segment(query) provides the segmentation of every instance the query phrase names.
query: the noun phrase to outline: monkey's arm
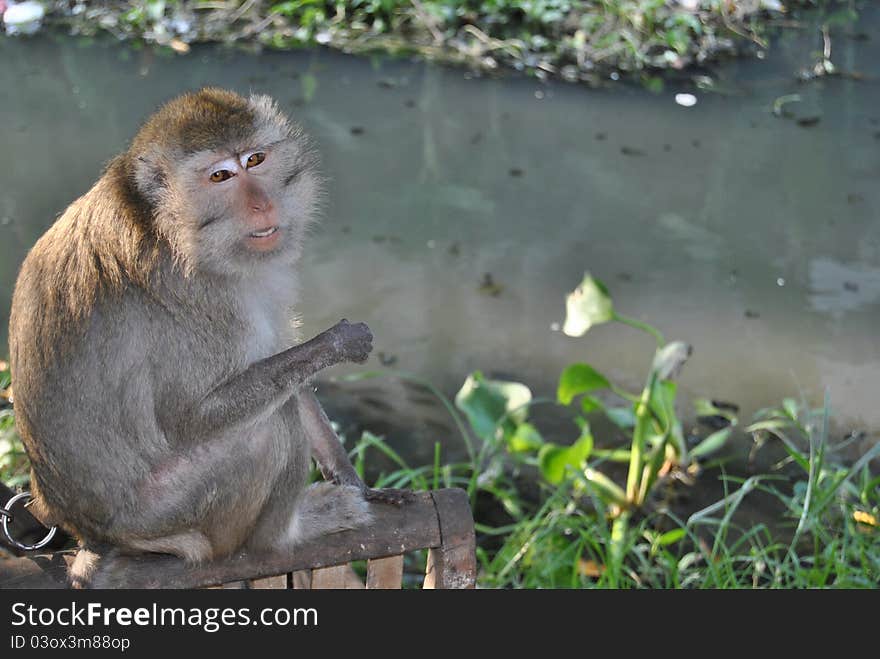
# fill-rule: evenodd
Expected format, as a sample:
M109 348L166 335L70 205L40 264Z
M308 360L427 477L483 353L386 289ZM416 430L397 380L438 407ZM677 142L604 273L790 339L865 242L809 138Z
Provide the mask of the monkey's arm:
M409 497L409 491L394 489L376 489L368 488L356 472L313 390L309 387L305 387L296 394L295 401L302 425L312 450L312 456L317 463L325 479L339 485L348 485L358 487L364 493L364 497L369 501L388 503L399 505Z
M280 408L300 386L320 370L344 361L362 362L366 360L371 349L372 334L364 323L351 324L345 320L304 343L257 362L211 391L204 397L185 423L184 434L190 441L208 437L219 431L265 418Z

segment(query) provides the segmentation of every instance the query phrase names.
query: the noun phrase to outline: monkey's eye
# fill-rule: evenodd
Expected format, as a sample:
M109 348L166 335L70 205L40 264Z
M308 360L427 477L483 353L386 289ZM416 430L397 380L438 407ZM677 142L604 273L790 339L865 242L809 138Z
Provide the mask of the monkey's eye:
M222 170L218 170L212 173L210 177L211 182L218 183L229 179L232 175L230 171L224 169Z
M265 159L266 155L262 152L252 153L247 159L246 162L246 167L249 168L256 166L262 163Z

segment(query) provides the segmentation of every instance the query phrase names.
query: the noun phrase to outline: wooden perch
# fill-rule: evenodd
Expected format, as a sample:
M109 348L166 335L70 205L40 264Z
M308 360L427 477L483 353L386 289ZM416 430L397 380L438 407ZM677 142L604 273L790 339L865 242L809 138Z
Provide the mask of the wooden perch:
M370 559L367 586L373 588L401 587L402 562L375 560L399 556L418 549L429 549L425 588L474 588L476 573L475 543L472 517L466 493L460 489L444 489L431 492L414 493L412 499L399 506L375 504L375 520L369 527L337 533L299 546L290 552L255 555L240 554L219 561L193 565L171 556L155 554L99 557L94 575L88 586L92 588L193 588L215 586L243 581L261 580L255 587L284 587L291 581L301 584L338 586L341 580L325 578L331 573L318 574L318 579L311 579L312 572L333 566L343 566L354 560ZM296 573L296 578L266 579Z

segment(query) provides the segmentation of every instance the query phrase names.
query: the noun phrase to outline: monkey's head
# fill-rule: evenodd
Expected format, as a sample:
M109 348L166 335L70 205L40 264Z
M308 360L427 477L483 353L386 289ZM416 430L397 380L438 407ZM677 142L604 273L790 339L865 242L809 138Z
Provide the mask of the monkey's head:
M224 89L206 88L169 101L147 120L133 141L127 155L136 188L146 201L157 233L168 241L175 256L188 271L198 270L224 274L248 274L259 264L278 259L291 262L299 256L304 233L316 213L320 185L316 154L300 128L281 113L273 99L256 94L246 98Z

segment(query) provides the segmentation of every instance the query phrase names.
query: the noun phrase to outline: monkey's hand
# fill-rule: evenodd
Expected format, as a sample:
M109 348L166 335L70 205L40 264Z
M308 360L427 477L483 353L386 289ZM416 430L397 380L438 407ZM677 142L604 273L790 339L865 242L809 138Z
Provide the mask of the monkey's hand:
M337 352L341 361L351 361L357 363L364 363L372 350L372 342L373 336L368 326L364 323L350 324L348 320L344 319L326 331L332 338L334 348Z

